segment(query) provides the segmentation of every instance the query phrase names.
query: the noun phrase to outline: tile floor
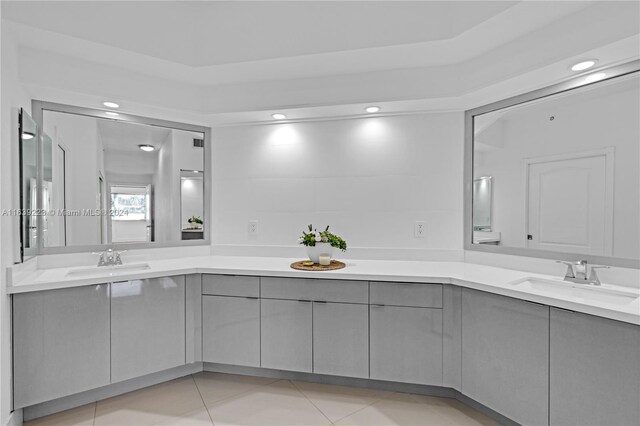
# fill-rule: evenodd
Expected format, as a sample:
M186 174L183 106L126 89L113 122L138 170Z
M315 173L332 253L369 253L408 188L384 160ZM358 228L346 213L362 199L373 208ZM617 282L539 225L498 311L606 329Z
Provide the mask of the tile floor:
M365 425L370 426L403 425L443 425L497 425L497 423L479 412L457 401L452 399L348 387L205 372L164 383L24 423L29 426L46 425L142 426L147 425L271 425L275 426L330 425Z

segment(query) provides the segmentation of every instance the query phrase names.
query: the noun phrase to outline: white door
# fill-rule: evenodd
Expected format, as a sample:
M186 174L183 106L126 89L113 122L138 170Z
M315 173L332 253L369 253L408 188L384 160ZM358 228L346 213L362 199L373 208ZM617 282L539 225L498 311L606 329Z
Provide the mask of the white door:
M613 160L604 152L599 155L528 161L528 214L527 247L562 252L570 252L597 255L612 255L612 244L611 219L613 211L612 203L609 199L612 193L612 181L607 172L607 162Z

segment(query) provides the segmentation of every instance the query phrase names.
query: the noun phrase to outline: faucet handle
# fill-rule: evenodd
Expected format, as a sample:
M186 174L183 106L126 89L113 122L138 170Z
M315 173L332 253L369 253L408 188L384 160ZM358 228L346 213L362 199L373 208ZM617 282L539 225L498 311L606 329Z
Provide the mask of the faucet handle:
M564 264L568 267L567 268L565 275L565 279L568 278L575 278L575 271L574 266L578 265L577 264L576 262L557 260L556 263Z
M114 254L115 262L117 265L121 265L122 263L121 254L127 251L128 250L115 251L114 249Z
M593 277L591 276L595 276L597 277L596 269L610 269L610 266L602 265L592 265L589 270L589 278Z
M98 262L98 266L104 266L105 264L105 252L92 252L91 254L95 255L99 255Z

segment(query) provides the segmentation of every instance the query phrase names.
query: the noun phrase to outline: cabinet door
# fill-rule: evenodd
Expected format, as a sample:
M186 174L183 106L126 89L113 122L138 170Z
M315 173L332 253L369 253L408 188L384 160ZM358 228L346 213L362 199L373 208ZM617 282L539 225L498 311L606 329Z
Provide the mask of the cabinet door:
M260 367L260 300L255 298L217 296L203 296L203 361L255 367Z
M13 295L14 398L15 409L109 384L109 284L99 284L80 287L20 294Z
M539 425L548 424L549 344L549 307L473 290L462 289L462 393L523 425Z
M116 382L159 371L185 364L185 276L177 276L113 283L111 299L111 381Z
M433 385L442 385L442 309L371 305L370 310L370 378L375 379Z
M551 308L550 365L550 424L555 425L631 425L640 423L640 326L620 322L578 313Z
M368 305L314 302L313 307L313 373L353 377L369 378L368 313Z
M299 301L268 299L261 299L261 367L304 372L312 372L312 303L307 301Z

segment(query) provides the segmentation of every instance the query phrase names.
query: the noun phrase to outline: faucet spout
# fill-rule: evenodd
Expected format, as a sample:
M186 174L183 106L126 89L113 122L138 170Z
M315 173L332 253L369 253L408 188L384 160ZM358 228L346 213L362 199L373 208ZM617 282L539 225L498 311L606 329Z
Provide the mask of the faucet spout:
M100 253L94 253L92 254L98 254L99 256L97 267L105 266L109 266L122 265L121 252L116 251L110 248Z
M609 268L608 266L596 265L590 266L586 260L581 260L576 262L562 261L557 261L557 263L562 263L568 266L564 279L566 281L583 284L587 284L599 286L601 283L598 275L595 269L604 268Z

